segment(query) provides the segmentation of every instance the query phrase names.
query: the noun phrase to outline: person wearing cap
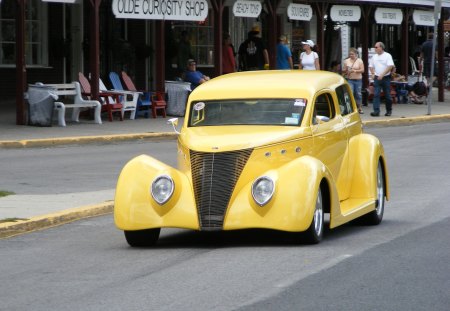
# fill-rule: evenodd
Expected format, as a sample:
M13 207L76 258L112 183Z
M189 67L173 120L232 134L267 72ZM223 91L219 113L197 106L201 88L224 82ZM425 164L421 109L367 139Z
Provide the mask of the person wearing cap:
M279 42L277 46L276 57L276 69L293 69L292 53L291 52L287 44L288 43L286 35L281 35L279 38Z
M196 63L194 59L188 59L187 69L184 76L185 81L191 83L191 90L193 90L199 85L211 79L196 69Z
M317 53L312 50L313 49L315 44L312 40L307 40L302 42L304 51L300 54L299 65L299 69L308 70L320 70L319 57Z
M256 24L248 34L248 38L240 45L238 52L239 62L239 66L240 70L245 71L256 70L260 70L264 69L269 66L269 57L267 49L262 39L258 36L260 32L259 26Z

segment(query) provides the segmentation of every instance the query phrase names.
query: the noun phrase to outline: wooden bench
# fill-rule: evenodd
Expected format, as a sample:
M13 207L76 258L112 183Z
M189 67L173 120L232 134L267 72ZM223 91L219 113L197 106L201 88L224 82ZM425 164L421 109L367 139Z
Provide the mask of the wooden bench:
M58 96L73 96L73 103L71 104L64 103L60 101L56 101L54 104L55 111L56 109L58 113L58 124L61 126L66 126L65 117L65 111L68 107L73 109L72 116L72 121L79 122L79 115L82 108L94 108L95 110L94 116L96 124L102 124L101 115L101 105L99 101L93 100L86 100L82 97L80 84L77 82L71 82L73 83L57 84L50 84L36 83L36 85L48 87L52 93Z

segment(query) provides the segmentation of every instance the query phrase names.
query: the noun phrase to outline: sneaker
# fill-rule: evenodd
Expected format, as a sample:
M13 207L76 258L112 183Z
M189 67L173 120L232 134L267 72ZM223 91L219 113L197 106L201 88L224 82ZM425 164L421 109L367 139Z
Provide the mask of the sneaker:
M358 110L359 114L364 114L364 112L361 108L359 109Z
M369 114L373 117L378 117L379 115L379 113L373 112L372 112Z
M385 113L385 116L391 116L392 112L390 111L389 111Z

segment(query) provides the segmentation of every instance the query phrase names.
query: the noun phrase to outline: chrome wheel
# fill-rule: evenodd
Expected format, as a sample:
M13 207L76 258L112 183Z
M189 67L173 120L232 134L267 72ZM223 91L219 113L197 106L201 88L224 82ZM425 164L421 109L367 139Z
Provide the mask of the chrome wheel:
M301 234L302 241L309 244L318 244L322 240L324 228L323 199L320 187L318 190L315 208L313 216L310 227L306 231Z
M380 161L377 168L377 177L376 184L377 189L376 200L376 205L375 210L366 215L362 217L363 222L368 225L378 225L382 220L384 212L385 204L385 185L384 172Z

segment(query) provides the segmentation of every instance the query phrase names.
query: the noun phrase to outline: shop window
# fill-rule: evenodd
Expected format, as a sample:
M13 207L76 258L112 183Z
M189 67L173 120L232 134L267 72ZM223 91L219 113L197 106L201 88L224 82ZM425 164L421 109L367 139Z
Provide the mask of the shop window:
M25 21L25 61L27 66L48 66L47 47L46 49L47 35L46 5L43 5L40 0L26 0ZM11 0L5 0L0 7L0 66L15 66L16 60L16 30L15 1Z
M181 40L182 34L184 32L186 32L191 46L191 53L193 57L196 61L198 66L214 66L214 57L213 53L214 47L214 38L212 22L210 19L207 19L203 22L174 21L172 25L173 29L174 40L178 42ZM210 17L212 13L210 11L209 15Z

